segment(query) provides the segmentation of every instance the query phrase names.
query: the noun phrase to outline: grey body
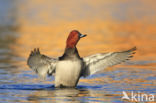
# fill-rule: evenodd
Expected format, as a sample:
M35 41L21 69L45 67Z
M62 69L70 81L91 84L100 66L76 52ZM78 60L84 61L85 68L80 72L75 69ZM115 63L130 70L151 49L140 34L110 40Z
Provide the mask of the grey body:
M75 87L77 84L81 75L83 67L83 62L79 55L79 54L76 47L74 48L69 48L65 49L65 50L64 54L60 57L59 56L59 60L56 65L55 76L55 87Z
M62 60L57 63L56 67L57 69L55 71L55 87L75 87L77 84L79 80L81 73L83 65L83 63L81 59L78 59L74 60Z

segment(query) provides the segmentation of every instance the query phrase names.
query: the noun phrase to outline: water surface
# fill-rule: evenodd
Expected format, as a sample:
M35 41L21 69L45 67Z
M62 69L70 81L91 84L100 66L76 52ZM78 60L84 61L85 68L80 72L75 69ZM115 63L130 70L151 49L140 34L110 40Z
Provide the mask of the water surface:
M92 1L88 0L84 1L83 0L75 1L71 0L67 1L49 0L44 1L36 0L31 1L23 0L7 0L3 1L0 1L0 13L1 11L0 20L0 102L5 103L19 103L23 102L36 103L49 103L53 102L74 103L88 102L92 103L96 102L121 103L125 102L126 103L131 101L123 100L121 99L123 90L127 92L129 96L131 92L146 94L156 94L156 41L156 20L155 1L149 0L125 0L127 1L119 0L114 0L106 1L102 0ZM29 69L26 63L27 58L31 50L36 47L40 48L41 52L51 57L57 57L62 55L65 47L65 42L69 32L74 29L78 29L81 33L88 34L87 38L83 38L78 44L78 47L81 57L96 53L126 50L134 46L137 46L137 52L132 60L117 66L111 67L106 69L86 78L81 78L77 87L72 89L60 89L54 88L54 77L48 77L46 81L41 81L35 73Z

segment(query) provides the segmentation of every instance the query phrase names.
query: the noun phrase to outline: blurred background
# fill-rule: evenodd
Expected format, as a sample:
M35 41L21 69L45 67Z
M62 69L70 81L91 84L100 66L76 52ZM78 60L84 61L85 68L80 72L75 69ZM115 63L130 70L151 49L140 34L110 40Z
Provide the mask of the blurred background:
M48 77L48 81L42 82L40 83L36 75L30 70L26 64L27 59L31 50L34 48L39 47L42 53L52 57L57 57L62 55L64 51L66 39L70 31L74 29L79 30L80 32L88 35L79 42L77 46L81 56L86 56L97 53L127 50L135 46L137 47L137 52L132 60L124 64L109 68L96 75L86 78L88 79L82 78L79 84L85 86L94 93L96 90L89 86L98 85L102 85L98 95L95 95L95 97L101 96L102 97L94 100L103 101L107 100L112 102L112 100L119 101L120 97L115 97L121 94L121 91L127 89L123 87L123 83L128 83L130 90L137 89L151 93L152 92L156 92L156 47L156 0L95 0L97 1L89 0L52 0L0 0L0 80L0 89L4 89L4 94L0 93L0 100L13 102L19 99L18 97L22 95L21 101L32 101L32 99L27 99L28 95L33 93L25 91L18 94L16 89L26 89L44 88L45 84L53 84L52 79ZM113 99L104 98L101 90L108 91L110 92L106 94L114 94ZM5 92L8 88L12 88L16 94L10 94ZM37 84L26 88L18 84ZM121 89L117 93L108 87L114 88L114 86ZM119 83L117 84L112 85L112 83ZM45 96L49 96L47 92ZM49 98L44 100L47 102ZM90 100L88 96L87 100ZM38 94L38 92L34 94ZM37 85L42 84L44 85Z

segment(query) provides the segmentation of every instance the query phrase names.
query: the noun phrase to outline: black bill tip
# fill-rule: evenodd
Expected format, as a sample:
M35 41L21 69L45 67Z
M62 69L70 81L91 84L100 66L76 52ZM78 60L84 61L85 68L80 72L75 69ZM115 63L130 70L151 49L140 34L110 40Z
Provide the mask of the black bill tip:
M80 34L80 38L86 37L88 35L84 34Z

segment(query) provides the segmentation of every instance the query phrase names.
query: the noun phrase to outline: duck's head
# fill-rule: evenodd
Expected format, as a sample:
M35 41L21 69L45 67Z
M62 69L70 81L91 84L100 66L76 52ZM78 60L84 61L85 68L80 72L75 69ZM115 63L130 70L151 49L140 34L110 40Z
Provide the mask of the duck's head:
M69 34L69 35L66 42L66 48L75 48L76 46L76 45L80 39L81 38L86 37L84 36L88 36L86 34L82 34L77 30L72 30Z

